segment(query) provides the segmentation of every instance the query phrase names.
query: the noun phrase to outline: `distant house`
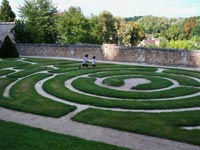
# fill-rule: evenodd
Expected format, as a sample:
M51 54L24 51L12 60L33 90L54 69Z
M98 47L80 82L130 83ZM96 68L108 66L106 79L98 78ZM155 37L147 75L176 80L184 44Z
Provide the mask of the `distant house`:
M146 34L145 37L145 39L140 42L137 46L140 47L145 47L151 45L159 46L160 44L160 39L158 38L154 38L154 36L150 34Z
M15 22L0 22L0 45L4 39L8 34L10 38L14 41L14 37L12 33L11 34L11 29L15 26Z

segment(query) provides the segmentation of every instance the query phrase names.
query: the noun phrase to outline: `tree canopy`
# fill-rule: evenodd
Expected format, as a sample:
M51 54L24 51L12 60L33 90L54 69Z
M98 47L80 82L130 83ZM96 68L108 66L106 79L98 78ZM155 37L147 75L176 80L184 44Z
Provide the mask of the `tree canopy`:
M22 24L19 24L19 21L16 25L16 29L13 30L15 33L15 35L21 34L23 34L18 32L25 32L25 34L26 34L30 43L55 43L57 40L56 22L56 18L55 15L57 12L57 8L53 5L51 0L25 0L24 5L22 5L19 9L21 19L22 18L21 23L22 21L25 25L25 26L24 30L20 30L18 29L20 26L23 27ZM26 41L20 41L23 42L28 42Z
M82 13L81 9L78 7L70 7L69 10L60 15L58 19L57 26L59 37L59 42L62 43L85 43L90 41L89 36L89 26L88 21L84 15Z
M123 22L119 30L120 39L121 43L127 46L134 46L132 45L136 46L138 43L139 40L140 42L143 38L144 40L145 34L141 29L139 25L139 24L136 23L132 21L129 22Z
M147 16L146 16L143 17L137 21L141 26L142 28L145 32L145 33L152 34L159 33L164 30L167 30L169 28L170 24L169 19L168 19L164 17Z
M92 15L89 17L85 17L80 7L71 7L67 10L61 13L58 13L56 8L53 4L51 0L25 0L24 5L20 6L19 10L21 19L16 21L16 25L13 31L15 38L16 42L37 43L61 43L65 44L84 43L99 44L106 43L121 44L127 46L136 46L141 41L145 38L145 34L151 34L158 39L160 43L160 47L168 46L171 48L174 44L176 48L177 47L181 47L181 45L186 45L187 42L190 46L182 46L188 48L197 48L192 46L191 47L191 42L194 45L199 45L200 33L200 17L182 18L172 18L149 16L137 16L126 18L122 18L113 16L109 11L103 11L98 15Z
M13 22L14 21L16 16L14 12L13 12L8 0L3 0L0 7L0 21L5 22Z

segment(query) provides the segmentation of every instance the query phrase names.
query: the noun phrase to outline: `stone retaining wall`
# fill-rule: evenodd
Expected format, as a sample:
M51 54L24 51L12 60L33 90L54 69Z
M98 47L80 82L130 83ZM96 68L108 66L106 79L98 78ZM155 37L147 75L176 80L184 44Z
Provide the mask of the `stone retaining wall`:
M11 30L15 25L15 23L13 22L0 22L0 41L3 41L6 36L9 35L9 36L13 41L13 36L11 32Z
M66 45L58 44L18 44L20 43L16 44L20 55L31 56L43 56L62 57L79 58L83 58L85 54L89 54L89 58L90 60L94 54L98 60L105 60L125 62L135 62L153 64L171 66L181 66L196 67L200 67L200 51L196 50L191 51L185 50L163 49L154 49L134 47L125 47L109 44L100 45L84 44Z

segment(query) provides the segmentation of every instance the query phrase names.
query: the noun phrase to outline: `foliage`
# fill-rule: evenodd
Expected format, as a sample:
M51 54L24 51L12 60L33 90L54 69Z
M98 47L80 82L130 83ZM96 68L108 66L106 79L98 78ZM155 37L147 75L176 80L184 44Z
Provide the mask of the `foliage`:
M14 58L19 57L19 55L17 49L15 45L11 40L9 36L6 36L2 45L0 49L0 58Z
M145 16L136 16L132 17L128 17L124 19L127 21L134 21L135 22L144 17Z
M51 0L25 0L24 6L20 6L20 15L22 18L22 20L17 20L16 25L12 31L14 35L16 42L29 43L55 43L57 42L66 44L83 43L101 44L104 43L114 43L120 45L130 46L137 45L139 41L143 40L145 36L145 33L152 34L156 37L162 39L159 47L164 48L198 49L200 42L196 42L192 37L198 37L200 33L200 19L197 17L192 17L187 19L179 18L171 18L171 19L163 17L147 16L137 16L126 18L114 17L111 13L107 11L102 11L98 16L91 15L91 17L87 18L84 16L80 7L71 7L63 13L57 13L57 9L51 2ZM149 45L148 47L153 48L158 47L153 45Z
M78 7L70 7L68 11L64 12L64 14L60 15L57 24L57 28L59 36L59 42L62 43L86 43L90 41L89 37L89 26L88 21L82 13L81 9Z
M185 49L189 50L196 49L195 44L194 42L186 40L176 40L178 41L171 40L171 41L167 43L166 47L169 48L181 49Z
M106 11L102 11L104 12L100 13L99 18L99 23L102 28L103 40L104 43L109 43L111 42L112 44L112 40L114 39L115 32L114 21L115 21L113 16L110 12Z
M200 34L200 19L198 19L197 18L196 23L192 31L192 36L199 36Z
M115 21L114 24L116 32L115 38L116 36L115 40L115 44L116 42L119 46L121 42L120 39L120 29L125 22L125 19L119 17L115 17Z
M162 48L166 48L166 46L168 42L166 38L164 37L160 38L160 41L161 39L159 47Z
M103 11L97 16L92 16L89 20L91 28L91 36L92 34L94 40L95 36L98 40L96 41L99 43L113 43L115 42L115 38L116 32L114 22L115 24L115 20L114 17L111 13L107 11Z
M168 29L170 25L170 21L167 18L163 17L147 16L145 16L143 17L137 21L141 26L141 27L145 32L146 33L150 34L159 33L164 30L167 30Z
M192 18L185 19L184 24L184 31L186 36L186 40L187 39L191 38L192 34L192 31L195 26L196 22L196 18L194 17L190 17Z
M13 12L8 0L3 0L1 4L0 11L0 21L5 22L12 22L15 20L15 16L16 17L14 12Z
M34 43L34 41L36 34L33 34L35 33L30 31L32 30L28 29L28 25L26 25L24 21L20 20L16 20L15 22L15 26L11 31L13 34L16 42L21 43Z
M97 16L90 16L92 17L88 18L88 22L89 22L90 29L91 43L101 44L103 43L103 39L102 28L99 24L100 20L99 22L99 17Z
M200 49L200 36L194 36L189 40L193 42L196 48L196 49Z
M122 44L124 44L126 46L130 46L137 45L139 40L140 42L143 38L144 40L145 35L141 28L140 28L139 24L138 24L134 22L130 21L131 22L124 22L122 23L120 28L119 31L119 38Z
M14 36L15 35L18 40L19 38L18 37L25 32L27 35L25 33L26 37L24 42L23 39L20 39L21 41L19 42L41 43L55 43L57 40L56 22L56 18L55 15L57 11L57 8L52 4L51 0L25 0L24 5L19 8L20 15L22 19L22 20L25 24L26 28L25 30L23 29L19 30L19 29L14 30L15 32ZM17 24L19 25L17 28L21 26L22 25L18 22Z
M182 20L177 20L177 21L172 23L170 27L165 31L163 31L162 30L161 35L169 40L181 40L185 39L185 34L183 29L184 21L185 20L180 19Z

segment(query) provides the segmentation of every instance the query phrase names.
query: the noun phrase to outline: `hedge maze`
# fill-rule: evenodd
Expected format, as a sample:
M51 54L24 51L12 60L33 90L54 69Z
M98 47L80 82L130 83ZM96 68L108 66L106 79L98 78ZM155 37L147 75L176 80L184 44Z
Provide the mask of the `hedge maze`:
M75 121L112 128L120 130L174 140L197 145L200 145L200 83L200 72L196 70L188 70L173 68L128 65L116 64L97 63L97 67L93 69L90 65L88 69L79 69L81 62L69 60L43 59L26 57L17 59L0 59L0 106L21 111L52 117L61 117L75 110L80 109L79 113L72 118Z

